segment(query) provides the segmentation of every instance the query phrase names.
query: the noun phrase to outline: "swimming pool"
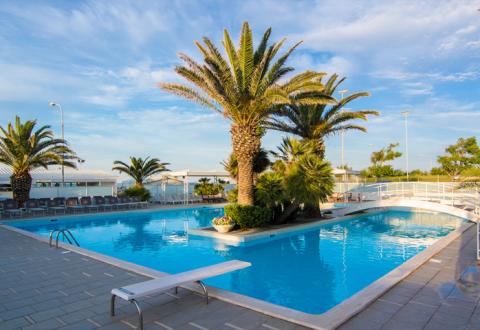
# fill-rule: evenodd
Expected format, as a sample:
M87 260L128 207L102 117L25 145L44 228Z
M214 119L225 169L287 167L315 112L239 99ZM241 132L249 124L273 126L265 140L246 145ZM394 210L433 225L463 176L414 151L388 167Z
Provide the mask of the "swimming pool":
M52 229L63 227L70 229L79 242L81 247L165 272L175 273L232 259L238 259L251 262L253 267L207 280L206 284L312 314L322 313L348 298L463 224L467 220L441 213L432 213L401 210L391 210L361 215L341 221L320 224L313 228L295 231L268 241L261 241L251 245L233 246L211 238L187 235L188 228L208 227L212 218L223 214L223 209L211 207L160 210L63 217L54 222L47 220L14 221L7 224L47 237Z

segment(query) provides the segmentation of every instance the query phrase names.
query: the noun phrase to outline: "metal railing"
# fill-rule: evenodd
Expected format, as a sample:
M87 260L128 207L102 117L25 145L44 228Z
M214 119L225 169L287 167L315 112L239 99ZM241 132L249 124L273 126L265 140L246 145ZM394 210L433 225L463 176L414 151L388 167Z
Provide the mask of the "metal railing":
M49 246L52 247L53 236L54 236L56 232L55 245L55 247L58 248L58 244L60 236L61 234L63 238L63 239L67 241L69 244L74 245L74 244L79 247L80 245L73 235L70 230L66 229L55 229L50 232L49 241Z
M392 198L401 198L432 202L436 202L442 204L460 208L478 215L480 212L480 192L476 184L469 185L464 183L462 186L458 183L452 182L389 182L387 183L361 184L341 183L336 185L336 192L341 194L348 201L350 194L353 200L364 201L369 201L382 200ZM476 238L477 260L480 260L480 221L476 221Z
M389 182L387 183L379 183L348 186L350 184L337 185L337 190L347 199L362 201L369 201L386 199L391 198L402 198L436 202L448 205L465 208L470 208L474 211L480 208L480 193L477 187L462 188L458 183L446 182Z

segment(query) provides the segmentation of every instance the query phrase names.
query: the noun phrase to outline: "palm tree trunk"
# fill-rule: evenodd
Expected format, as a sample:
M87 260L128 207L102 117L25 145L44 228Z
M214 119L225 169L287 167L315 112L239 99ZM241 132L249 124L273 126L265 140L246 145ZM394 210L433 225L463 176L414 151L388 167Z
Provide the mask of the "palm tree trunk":
M231 127L231 132L233 151L237 159L238 165L238 178L237 182L238 192L238 203L241 205L254 205L254 174L253 170L254 156L258 153L260 146L260 137L257 132L257 128L255 126L241 125L237 125L233 124Z
M16 173L11 176L11 184L13 195L13 199L17 201L20 207L23 207L24 203L28 200L32 182L32 178L28 172L19 172L21 173Z

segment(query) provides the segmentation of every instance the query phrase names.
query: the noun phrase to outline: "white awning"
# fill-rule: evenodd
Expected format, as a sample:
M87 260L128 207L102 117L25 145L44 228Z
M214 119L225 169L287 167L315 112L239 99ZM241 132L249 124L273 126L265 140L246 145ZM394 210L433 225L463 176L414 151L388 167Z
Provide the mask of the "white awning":
M171 178L183 179L189 177L205 177L226 178L230 178L230 174L225 171L219 171L215 170L211 171L193 170L186 169L188 170L174 171L169 171L156 174L152 176L149 180L149 182L153 182L160 181Z

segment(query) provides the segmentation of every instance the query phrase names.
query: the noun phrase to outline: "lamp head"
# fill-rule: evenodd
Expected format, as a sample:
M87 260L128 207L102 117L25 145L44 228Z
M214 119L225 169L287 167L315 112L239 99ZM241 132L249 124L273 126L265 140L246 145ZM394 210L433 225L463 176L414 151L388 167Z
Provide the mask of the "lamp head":
M57 106L57 103L52 101L50 101L49 104L49 106L53 107Z

